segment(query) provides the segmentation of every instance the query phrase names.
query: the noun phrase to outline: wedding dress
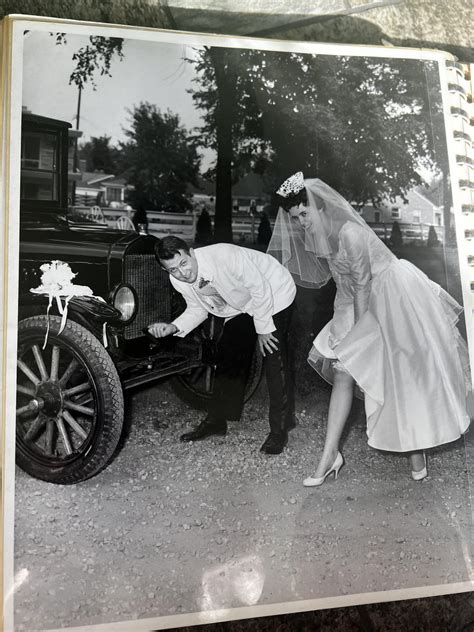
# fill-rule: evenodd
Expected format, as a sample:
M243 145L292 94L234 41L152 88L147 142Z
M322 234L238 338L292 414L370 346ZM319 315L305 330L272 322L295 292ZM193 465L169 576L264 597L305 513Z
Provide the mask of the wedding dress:
M296 283L305 287L321 287L332 275L337 287L333 318L314 341L307 361L331 384L335 370L344 370L353 377L365 400L368 443L375 448L391 451L417 451L453 441L467 430L470 420L466 410L466 399L471 386L467 346L456 326L462 307L442 288L411 263L397 258L342 196L319 179L302 179L301 172L288 180L290 190L305 188L307 203L287 212L280 208L268 251L290 270ZM356 305L368 306L355 323Z
M340 246L338 252L327 260L337 288L333 318L316 339L308 358L311 365L328 381L332 383L334 368L341 368L350 374L364 394L369 445L378 449L401 452L425 449L453 441L466 431L470 421L466 411L466 390L469 386L467 347L456 326L461 308L449 294L408 261L398 259L375 235L348 221L339 232ZM368 294L368 310L354 324L354 298L357 291ZM332 349L331 357L326 357L323 352Z

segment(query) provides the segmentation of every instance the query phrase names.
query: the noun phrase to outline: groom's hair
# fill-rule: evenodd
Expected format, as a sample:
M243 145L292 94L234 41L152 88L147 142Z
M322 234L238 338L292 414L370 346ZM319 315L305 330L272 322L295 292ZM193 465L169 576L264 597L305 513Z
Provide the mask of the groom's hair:
M164 260L170 260L182 251L189 255L190 251L186 242L180 238L172 235L170 235L158 240L155 245L155 256L160 264Z

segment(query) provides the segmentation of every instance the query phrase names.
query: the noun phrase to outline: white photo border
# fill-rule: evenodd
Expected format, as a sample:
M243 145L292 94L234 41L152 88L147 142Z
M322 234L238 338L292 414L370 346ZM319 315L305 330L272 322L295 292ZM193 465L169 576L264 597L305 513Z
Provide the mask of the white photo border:
M27 30L50 32L53 26L68 35L102 36L142 40L148 42L265 50L327 55L423 60L438 62L443 98L450 172L456 175L457 167L454 152L449 140L452 136L451 117L447 95L447 76L444 62L454 57L441 51L390 47L289 41L184 32L19 15L7 17L6 24L9 36L4 39L11 47L11 75L13 79L8 86L10 93L5 117L9 123L5 132L10 139L20 138L23 64L23 33ZM4 566L4 628L6 632L14 632L13 601L17 578L14 577L14 497L15 475L15 413L18 285L19 227L19 183L20 143L9 142L9 156L4 156L9 180L5 185L4 231L9 244L4 258L8 265L7 289L4 293L8 304L4 356L6 370L3 408L5 412L3 456L4 529L3 534ZM134 631L161 629L323 609L437 596L472 591L474 587L474 574L469 582L330 597L299 601L166 616L132 621ZM464 237L459 187L454 180L452 190L464 307L472 372L474 376L474 329L471 305L470 277L467 262L468 251ZM96 625L62 628L71 632L104 632L111 629L109 623ZM131 621L113 623L113 631L129 630Z

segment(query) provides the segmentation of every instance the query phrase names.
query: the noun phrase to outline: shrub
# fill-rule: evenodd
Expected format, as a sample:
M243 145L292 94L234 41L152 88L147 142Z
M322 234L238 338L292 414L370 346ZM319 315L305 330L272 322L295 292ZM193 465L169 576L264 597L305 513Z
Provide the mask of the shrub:
M427 246L430 247L435 247L439 245L439 240L435 228L432 224L429 229L427 242Z
M211 243L213 238L213 234L211 218L206 208L204 208L201 212L196 224L196 235L195 239L196 243L203 244L207 244Z
M267 245L270 241L272 234L272 230L270 222L268 216L265 212L262 212L261 217L260 223L258 228L257 243L261 245Z
M398 248L402 246L403 244L403 240L401 230L398 222L396 220L392 225L390 240L392 245L394 248Z

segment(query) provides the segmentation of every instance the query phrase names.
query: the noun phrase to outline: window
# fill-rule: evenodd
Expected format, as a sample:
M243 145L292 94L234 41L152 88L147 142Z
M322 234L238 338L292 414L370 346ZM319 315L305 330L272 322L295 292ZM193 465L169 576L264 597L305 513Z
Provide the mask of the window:
M106 187L106 198L108 202L117 201L115 202L120 202L121 200L121 189L117 187Z
M39 134L30 134L24 136L23 142L21 163L23 167L39 169L40 165L40 152L41 140Z
M380 211L374 211L374 222L378 223L379 221L380 223Z
M57 138L54 134L27 131L23 135L21 153L21 198L27 200L58 201L58 149Z
M392 219L400 219L400 211L399 207L393 206L391 209L391 215Z
M436 213L434 214L435 220L435 224L439 226L443 225L441 224L442 218L441 213Z
M418 212L414 212L413 215L413 223L420 223L421 221L421 214Z

